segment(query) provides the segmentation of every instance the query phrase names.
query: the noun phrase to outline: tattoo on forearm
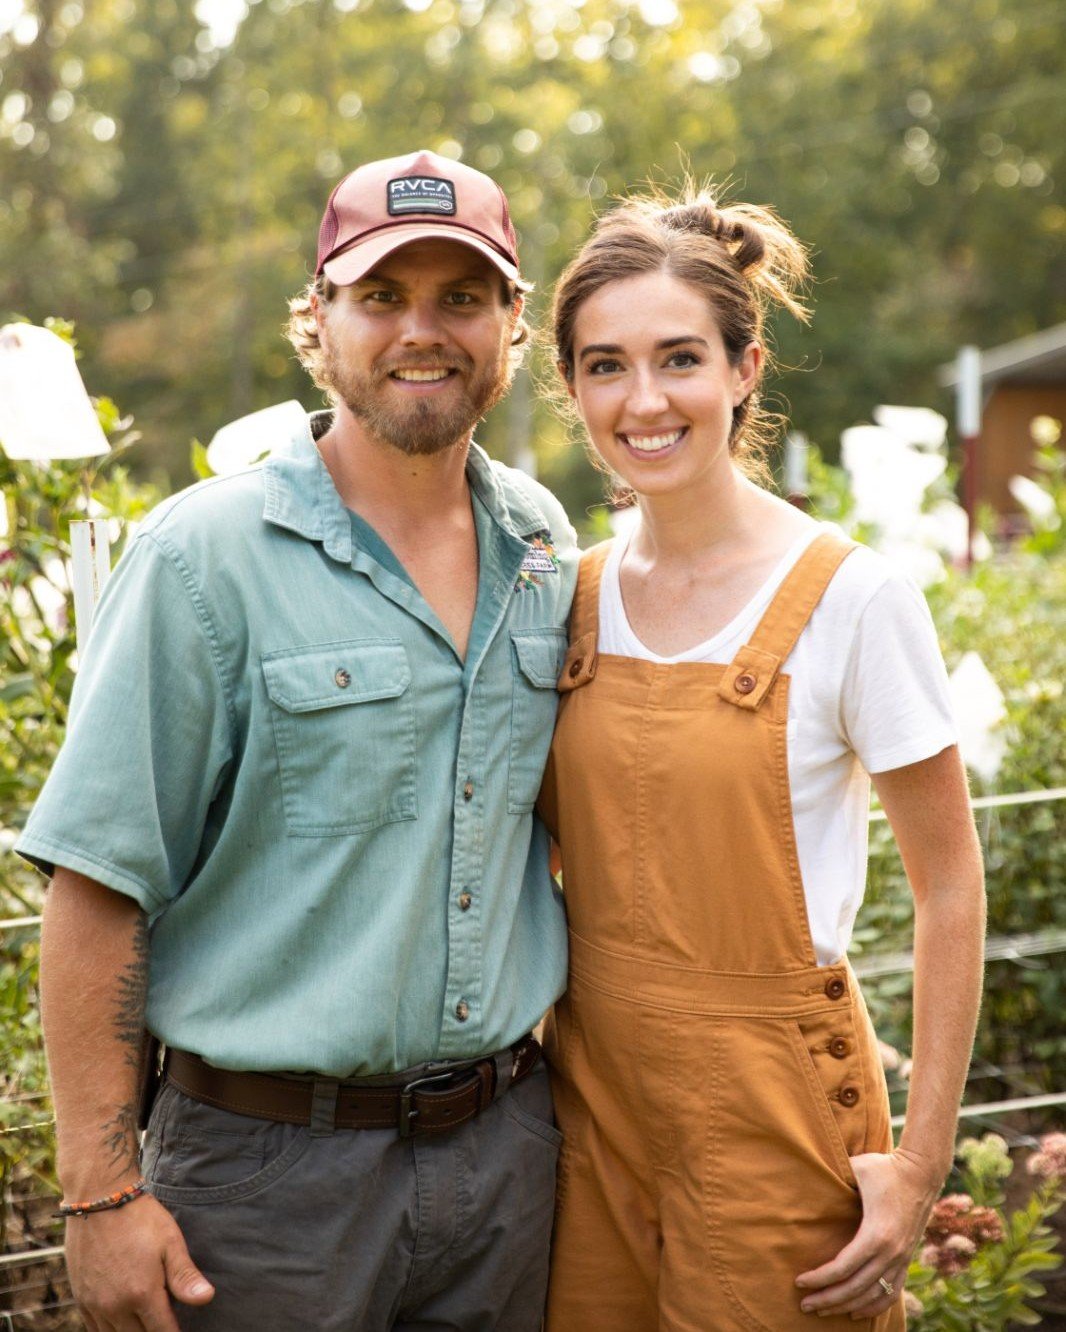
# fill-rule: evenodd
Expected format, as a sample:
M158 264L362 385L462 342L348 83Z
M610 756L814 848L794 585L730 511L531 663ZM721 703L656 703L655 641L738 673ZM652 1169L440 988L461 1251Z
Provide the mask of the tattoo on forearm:
M133 959L118 978L117 992L118 1000L112 1026L119 1041L123 1046L126 1065L138 1076L144 1050L145 1014L148 984L149 952L149 940L146 916L142 913L137 918L133 940Z
M102 1126L104 1143L110 1155L110 1163L115 1171L115 1179L119 1178L138 1165L139 1157L136 1110L131 1102L118 1107L115 1115Z
M145 1012L148 986L149 940L146 916L142 913L137 918L132 944L133 958L119 976L117 982L117 1001L111 1028L123 1049L125 1065L134 1073L134 1098L118 1107L113 1117L102 1126L103 1141L118 1176L135 1167L138 1159L137 1117L135 1101L145 1046Z

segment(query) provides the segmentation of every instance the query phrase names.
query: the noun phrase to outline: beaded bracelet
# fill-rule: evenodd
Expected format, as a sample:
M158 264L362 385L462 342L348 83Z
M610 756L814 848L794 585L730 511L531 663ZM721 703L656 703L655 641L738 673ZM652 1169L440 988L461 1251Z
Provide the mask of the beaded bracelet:
M83 1217L91 1213L120 1208L147 1192L147 1181L143 1178L121 1190L96 1200L72 1203L60 1202L58 1210L53 1214L57 1217Z

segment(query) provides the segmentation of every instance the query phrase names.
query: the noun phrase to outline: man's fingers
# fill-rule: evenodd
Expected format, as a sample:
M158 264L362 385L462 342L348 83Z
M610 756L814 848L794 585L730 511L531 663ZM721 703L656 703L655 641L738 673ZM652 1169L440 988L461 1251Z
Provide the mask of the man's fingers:
M214 1288L193 1263L183 1239L176 1232L169 1241L163 1255L166 1287L175 1299L186 1304L200 1305L208 1303L214 1296Z

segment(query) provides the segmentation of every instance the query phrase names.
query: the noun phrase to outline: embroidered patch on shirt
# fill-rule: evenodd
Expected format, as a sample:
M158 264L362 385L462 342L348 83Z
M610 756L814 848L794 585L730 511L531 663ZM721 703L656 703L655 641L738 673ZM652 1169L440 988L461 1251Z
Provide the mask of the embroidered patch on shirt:
M392 216L420 212L454 216L457 210L454 183L446 179L426 176L412 176L393 179L387 184L387 212Z
M533 537L520 567L518 580L515 585L516 592L542 585L542 579L537 575L558 573L559 561L552 544L550 532L546 531Z

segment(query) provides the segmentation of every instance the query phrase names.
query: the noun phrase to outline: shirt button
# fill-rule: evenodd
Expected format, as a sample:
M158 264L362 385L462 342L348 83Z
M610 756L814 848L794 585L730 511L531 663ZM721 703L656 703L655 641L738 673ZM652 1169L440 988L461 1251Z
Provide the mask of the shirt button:
M847 987L845 981L839 977L833 977L827 981L824 990L827 997L833 1000L841 998L846 992Z
M351 675L345 668L340 668L335 671L334 679L337 686L341 688L347 688L351 682Z
M840 1102L844 1107L849 1108L854 1106L860 1101L860 1090L855 1086L849 1085L842 1086L837 1094Z
M576 679L581 673L584 664L583 659L579 657L572 662L569 668L568 674L571 679Z
M463 797L465 801L469 801L472 799L474 792L474 785L471 780L467 780L463 788Z
M829 1042L828 1049L830 1054L837 1059L843 1059L848 1055L850 1048L848 1041L842 1037L836 1037Z
M461 911L466 912L472 904L472 895L467 891L462 891L458 897L458 905Z
M455 1012L456 1018L461 1022L465 1022L469 1016L469 1005L467 1001L461 999L456 1005Z
M749 694L755 689L757 681L755 676L749 673L745 673L738 676L735 681L734 687L736 691L742 694Z

